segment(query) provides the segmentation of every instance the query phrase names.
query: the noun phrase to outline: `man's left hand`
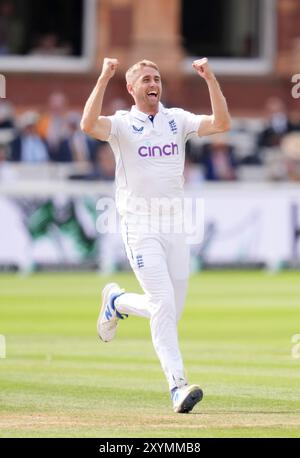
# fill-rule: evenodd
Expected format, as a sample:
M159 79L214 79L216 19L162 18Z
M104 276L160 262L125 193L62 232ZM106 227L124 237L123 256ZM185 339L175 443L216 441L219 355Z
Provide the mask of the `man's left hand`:
M212 71L209 66L207 58L203 58L198 60L193 61L193 63L192 65L199 75L207 81L215 77Z

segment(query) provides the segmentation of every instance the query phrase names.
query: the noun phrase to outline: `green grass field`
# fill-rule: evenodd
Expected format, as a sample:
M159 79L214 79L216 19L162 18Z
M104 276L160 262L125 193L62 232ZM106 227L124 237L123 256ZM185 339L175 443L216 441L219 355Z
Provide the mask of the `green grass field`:
M264 272L216 273L202 273L191 278L189 293L184 314L180 324L180 341L189 381L200 384L205 394L204 400L188 415L173 414L165 380L151 343L149 325L146 320L132 317L120 324L116 340L108 344L101 343L96 334L95 326L98 310L99 294L104 284L112 279L90 274L39 274L28 278L8 275L0 275L0 333L6 337L7 357L0 360L0 437L7 437L180 437L184 438L221 437L300 437L300 359L292 358L292 336L300 333L300 274L295 272L270 275ZM114 276L126 289L139 291L136 281L130 273Z

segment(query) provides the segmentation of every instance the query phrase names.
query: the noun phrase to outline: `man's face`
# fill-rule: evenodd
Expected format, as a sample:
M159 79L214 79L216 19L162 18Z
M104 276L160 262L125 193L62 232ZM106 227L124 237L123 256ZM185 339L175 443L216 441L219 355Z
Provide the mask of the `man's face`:
M135 101L137 106L144 111L151 110L157 107L161 97L162 89L161 78L159 72L155 69L151 67L142 67L139 72L135 76L135 78L132 83L127 84L127 88L129 93L131 94Z

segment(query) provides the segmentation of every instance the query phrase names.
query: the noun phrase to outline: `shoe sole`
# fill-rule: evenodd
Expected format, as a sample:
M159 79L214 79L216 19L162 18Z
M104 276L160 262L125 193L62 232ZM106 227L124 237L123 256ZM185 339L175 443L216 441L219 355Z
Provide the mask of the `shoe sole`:
M100 329L100 324L103 317L105 311L105 307L107 302L107 295L109 291L112 287L116 287L119 288L119 285L116 283L109 283L103 288L102 293L102 303L99 315L97 322L97 332L100 339L104 342L108 342L112 340L113 339L107 340L106 340L101 336Z
M193 389L192 390L187 396L181 404L176 411L176 413L189 413L193 409L196 404L202 400L203 396L203 391L199 388L198 387Z

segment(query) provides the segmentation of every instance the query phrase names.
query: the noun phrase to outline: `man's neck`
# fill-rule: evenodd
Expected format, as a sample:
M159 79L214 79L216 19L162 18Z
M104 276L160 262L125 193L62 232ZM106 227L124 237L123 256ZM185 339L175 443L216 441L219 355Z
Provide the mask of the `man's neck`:
M136 104L136 106L137 110L148 115L149 116L155 116L159 111L159 105L158 105L155 107L147 107Z

